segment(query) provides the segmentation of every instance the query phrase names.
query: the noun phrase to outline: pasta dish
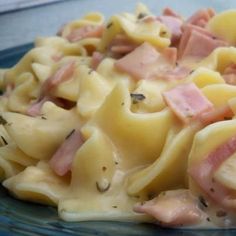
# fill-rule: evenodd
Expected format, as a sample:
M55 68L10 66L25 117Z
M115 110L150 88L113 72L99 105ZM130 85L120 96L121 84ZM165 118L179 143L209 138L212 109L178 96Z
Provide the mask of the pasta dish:
M169 8L164 9L161 15L154 15L144 4L138 4L134 13L122 13L113 15L106 23L102 14L97 12L89 13L82 18L65 24L55 36L37 38L34 46L13 68L4 68L0 70L0 87L2 91L0 98L0 176L4 187L16 198L57 207L59 216L67 221L108 220L152 222L165 227L214 227L227 228L236 226L236 51L236 9L218 13L209 8L197 10L190 18L185 18Z

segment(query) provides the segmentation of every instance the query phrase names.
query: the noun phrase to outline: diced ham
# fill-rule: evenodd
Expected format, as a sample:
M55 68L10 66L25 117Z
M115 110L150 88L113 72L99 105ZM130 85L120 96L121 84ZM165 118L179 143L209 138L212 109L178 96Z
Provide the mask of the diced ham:
M117 58L117 59L122 57L131 52L138 46L136 42L135 42L129 38L124 34L117 34L113 39L110 44L108 48L108 52L109 56L114 57L112 58Z
M66 64L62 66L62 67L57 70L55 74L47 79L42 86L42 89L41 94L48 94L49 90L50 91L59 85L59 84L68 80L72 77L75 71L76 67L76 63L73 61Z
M215 15L215 11L211 8L206 8L208 9L202 9L198 11L189 18L186 22L188 24L196 25L201 27L205 27L209 20Z
M214 201L221 206L228 208L232 208L236 209L236 199L232 199L233 196L230 190L225 187L221 184L217 182L213 179L213 175L220 165L232 155L236 152L236 136L233 136L223 144L219 146L202 161L200 163L196 164L189 168L188 173L200 188Z
M177 48L173 47L167 47L169 48L165 48L162 52L162 54L166 60L167 61L172 65L176 65L177 59Z
M168 81L172 81L179 80L186 78L189 74L191 70L190 68L183 66L178 66L173 69L172 69L161 71L157 74L156 78Z
M147 43L143 43L143 44L135 49L135 50L128 54L124 57L115 62L114 66L119 70L123 72L125 72L129 74L134 78L138 80L144 79L148 79L152 75L153 71L153 67L157 62L159 58L160 54L156 49L149 44Z
M140 213L145 213L152 216L157 220L160 225L165 226L171 227L182 226L194 225L199 223L206 218L206 214L201 210L199 209L198 204L198 199L191 194L189 190L180 189L182 190L177 190L167 191L162 193L157 197L153 199L142 204L136 205L133 210Z
M236 64L234 63L232 63L228 65L224 70L223 74L230 74L235 73L236 75Z
M157 17L157 20L164 24L170 31L171 33L171 41L172 45L176 45L178 42L182 34L182 30L181 28L183 24L183 20L182 20L178 17L171 16L167 15L163 15L165 16L161 16Z
M82 145L84 141L80 132L76 130L73 130L58 149L49 162L51 167L57 175L62 176L63 176L68 173L71 169L72 163L75 155L77 151Z
M172 89L163 93L163 96L165 101L170 108L176 115L179 118L185 123L187 123L194 119L196 119L198 116L204 112L209 111L213 109L213 105L203 94L200 89L198 89L196 85L193 83L188 83L190 84L185 84L179 85Z
M127 73L137 80L146 79L159 79L172 81L173 80L179 80L185 78L189 73L191 69L183 66L178 66L176 62L177 56L177 48L167 48L163 50L161 54L153 47L149 43L144 43L133 51L115 62L114 66L120 71Z
M104 26L102 25L87 25L83 26L81 28L72 30L70 34L65 37L71 42L75 42L78 41L82 39L91 37L100 38L102 35L104 30Z
M193 25L188 24L183 27L183 34L181 38L178 50L178 57L181 58L189 56L187 57L193 57L201 59L209 55L212 51L218 47L228 46L228 43L224 41L213 36L211 33L204 29L200 27Z
M54 62L58 62L63 58L63 54L61 53L56 54L52 55L52 58Z
M26 114L33 117L40 115L40 112L43 105L46 101L51 101L51 98L47 96L43 97L43 98L38 100L35 102L27 109Z
M225 74L224 73L223 78L227 84L234 85L236 85L236 73L231 73L233 74Z
M229 119L231 119L234 115L234 114L229 105L227 104L220 107L216 108L213 109L213 110L200 114L199 119L202 124L207 125L215 122L224 120Z
M38 99L32 104L29 107L26 112L26 114L33 117L38 116L41 114L41 109L45 102L49 101L52 102L58 106L63 108L66 109L71 109L74 105L75 107L75 103L71 101L66 100L61 98L57 98L52 96L49 94L50 95L46 95Z
M222 75L224 80L225 80L226 83L232 85L236 85L236 64L234 63L231 64L225 68L225 69Z
M43 105L46 101L51 101L60 106L63 107L68 108L66 107L71 107L71 103L58 98L53 97L50 93L51 91L61 83L70 79L73 75L76 68L76 65L74 61L73 61L66 64L62 66L62 67L58 69L54 75L50 77L45 81L44 82L41 89L39 98L30 106L26 112L26 114L34 117L40 115L40 112Z
M164 8L164 9L162 13L163 16L170 16L174 17L179 18L181 19L182 17L177 13L175 11L168 7Z
M92 69L96 70L96 69L100 63L104 58L104 55L99 52L95 51L94 53L93 51L91 65Z

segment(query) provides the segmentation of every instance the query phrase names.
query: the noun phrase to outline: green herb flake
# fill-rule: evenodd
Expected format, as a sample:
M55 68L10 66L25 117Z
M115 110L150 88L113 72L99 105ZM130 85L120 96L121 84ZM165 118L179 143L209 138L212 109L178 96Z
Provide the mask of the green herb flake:
M0 124L5 125L7 124L7 122L1 115L0 117Z
M65 139L68 139L75 131L75 129L73 129L66 137Z
M1 138L4 144L7 145L8 145L8 143L4 137L2 135Z
M113 22L111 22L107 24L106 28L109 29L111 26L112 28Z
M130 94L132 101L132 103L135 104L139 103L139 102L144 100L146 97L142 94L138 94L132 93Z
M138 14L137 19L141 19L147 16L147 14L146 13L142 13L142 12Z

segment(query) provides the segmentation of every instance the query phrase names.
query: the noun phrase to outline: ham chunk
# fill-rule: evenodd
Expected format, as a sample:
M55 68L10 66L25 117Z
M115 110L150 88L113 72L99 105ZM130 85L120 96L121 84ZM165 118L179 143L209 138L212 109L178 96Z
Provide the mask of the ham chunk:
M187 123L192 120L197 118L198 116L204 112L211 110L213 108L213 104L202 94L201 90L197 88L195 84L191 83L187 84L183 84L163 93L163 96L165 101L170 108L176 115L179 118L185 123Z
M91 66L93 70L97 70L96 69L100 63L104 58L104 55L96 51L94 53L93 51L92 57Z
M43 105L46 101L51 101L63 107L67 104L54 97L50 94L51 91L61 83L66 81L70 79L73 75L76 68L75 62L74 61L72 62L68 62L70 63L64 65L56 71L56 73L45 81L44 82L41 89L39 98L30 106L26 112L26 114L30 115L31 116L36 116L40 115L40 112Z
M74 61L73 61L64 65L56 71L56 73L52 76L47 79L42 86L42 89L41 94L47 94L53 89L59 85L59 84L68 80L72 77L75 71L76 67L76 65Z
M123 34L117 34L113 39L110 44L108 48L108 53L111 57L119 59L120 58L133 51L138 45L137 43L130 39L127 35Z
M166 15L162 16L157 17L157 20L164 24L170 31L171 33L171 41L172 45L173 45L177 44L182 34L182 30L181 28L183 24L183 20L182 20L178 17L177 17Z
M157 220L159 224L170 227L183 226L198 224L199 223L206 218L205 213L200 210L198 206L198 199L193 196L188 190L181 189L177 190L167 191L162 193L157 197L153 199L142 204L136 205L133 210L140 213L145 213L152 216Z
M181 16L172 9L168 7L164 8L164 9L162 13L163 16L170 16L175 17L181 19Z
M75 42L80 40L86 38L92 37L99 38L101 37L103 33L104 27L103 25L86 25L84 26L80 27L82 28L72 30L72 32L68 35L65 37L71 42Z
M57 150L55 154L53 156L50 161L50 165L51 167L57 175L62 176L63 176L68 173L71 169L72 163L75 155L77 151L82 145L84 141L80 132L76 130L72 130L72 132L67 136L65 140L62 144Z
M212 178L214 173L224 161L228 159L232 154L236 152L236 136L233 136L223 144L219 146L202 161L189 168L188 173L196 183L204 192L206 194L214 201L219 205L226 208L236 209L236 203L234 199L230 189L228 189L221 184L217 182Z
M51 98L47 96L44 97L40 100L38 100L35 102L27 109L26 114L33 117L40 115L41 109L44 103L48 101L51 101Z
M156 49L149 44L147 43L143 43L143 44L130 53L128 54L124 57L118 60L114 65L117 69L123 72L125 72L132 76L135 80L147 79L151 77L153 72L154 67L156 63L159 58L160 54Z
M229 119L233 119L231 118L235 115L234 114L232 110L228 104L221 106L217 108L215 108L207 112L200 114L199 119L203 125L208 125L215 122L224 120Z
M236 64L232 63L233 64L228 65L225 69L222 75L224 80L225 80L226 83L232 85L236 85Z
M186 22L186 23L196 25L201 27L205 27L209 20L215 15L215 11L211 8L206 8L208 9L202 9L198 11L189 18Z
M160 53L153 47L149 43L144 43L133 51L122 58L116 61L114 65L119 71L127 73L135 79L137 80L148 79L159 79L171 81L176 80L184 79L189 73L191 69L182 66L176 65L177 57L177 49L173 47L166 48Z
M179 58L189 57L193 57L201 59L209 55L212 51L218 47L228 46L228 43L222 40L215 37L211 33L204 29L197 26L191 25L188 24L183 27L183 34L180 41L178 55Z

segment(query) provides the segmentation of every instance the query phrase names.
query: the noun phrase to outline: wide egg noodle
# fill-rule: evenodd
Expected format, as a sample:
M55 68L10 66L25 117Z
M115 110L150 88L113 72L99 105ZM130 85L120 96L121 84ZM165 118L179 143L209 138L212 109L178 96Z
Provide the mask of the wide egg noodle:
M139 114L130 112L131 98L128 90L124 83L119 83L114 88L110 94L88 123L100 128L107 134L119 151L125 162L126 168L130 168L149 163L155 159L156 155L160 154L161 150L162 149L169 129L171 125L176 119L172 113L167 109L157 113L147 114Z
M24 114L27 111L29 103L32 101L30 100L35 100L39 93L39 88L38 83L35 78L33 74L28 72L29 73L26 72L21 74L18 78L16 86L13 90L9 95L7 105L8 110L10 111L22 113Z
M67 193L69 185L69 179L60 177L55 174L49 166L47 162L41 161L35 166L29 166L23 171L18 174L7 179L3 183L4 187L11 191L13 195L20 199L56 206L58 203L59 199L63 198L66 193Z
M220 107L226 104L228 104L229 101L236 96L236 87L232 85L224 84L215 84L213 85L204 87L202 90L203 94L213 103L215 107ZM219 95L220 93L220 97Z
M24 153L13 143L0 147L0 179L3 180L11 177L14 176L25 169L26 167L34 165L36 162L36 160L30 157Z
M207 25L206 28L215 35L219 37L224 39L233 45L235 45L236 41L236 30L235 32L236 24L235 20L236 14L236 10L234 9L226 11L225 11L216 15L210 19L210 20Z
M91 25L97 26L98 25L102 25L104 21L104 16L101 14L97 12L93 12L86 15L82 18L81 19L72 21L65 25L64 26L62 29L62 37L65 38L74 30L78 29L84 26Z
M56 61L63 57L64 56L72 55L77 56L85 56L88 54L87 53L86 49L81 46L80 44L76 43L71 43L67 40L63 38L54 36L55 37L38 37L35 42L35 46L38 47L52 48L55 50L53 55L54 61L56 58Z
M86 118L90 118L94 113L101 105L104 101L106 97L112 90L117 83L124 82L131 92L134 87L134 82L130 77L130 76L120 72L114 69L114 64L115 60L110 58L105 58L100 64L96 70L92 70L87 66L80 66L80 80L79 97L77 101L77 110L80 115Z
M199 67L185 79L187 83L188 82L192 82L195 83L196 86L201 89L202 88L208 85L217 84L224 84L225 82L223 78L221 76L219 72L207 68L201 67Z
M88 125L82 129L83 136L86 138L85 144L77 151L73 164L72 171L72 179L70 188L71 196L60 200L58 208L59 214L61 218L70 221L101 220L114 220L118 219L129 220L146 219L147 217L133 212L132 207L134 203L139 199L135 198L130 198L123 187L125 174L120 166L122 164L117 156L117 152L116 148L101 130L92 126Z
M133 103L131 108L133 112L140 113L149 113L156 112L160 111L166 107L166 105L163 98L162 93L164 91L168 88L167 82L166 81L158 80L140 80L137 84L135 89L132 92L132 94L141 94L145 96L145 99L141 102Z
M106 96L110 93L111 89L111 85L105 80L105 78L95 71L91 71L91 69L87 66L80 66L79 70L80 72L79 96L77 102L77 110L80 115L86 118L90 118L99 107L100 107L104 100Z
M196 124L182 129L177 129L179 132L175 130L170 130L167 137L165 145L159 157L150 165L144 169L140 170L133 174L128 178L128 186L127 190L130 195L143 195L147 198L150 196L156 196L162 191L170 189L174 189L177 187L182 188L186 187L186 173L188 156L191 146L194 135L199 130L201 126Z
M46 102L42 109L42 115L44 118L43 120L41 116L37 117L32 117L17 113L11 112L3 112L2 116L7 122L5 127L10 137L14 140L17 145L23 152L32 157L38 159L49 159L54 153L58 147L63 141L68 134L76 127L80 124L79 120L76 114L75 110L71 110L67 111L57 106L50 102Z
M188 161L188 168L190 168L196 165L206 158L206 157L220 145L224 143L228 140L235 135L236 129L236 121L235 119L227 121L223 121L212 124L197 132L194 138ZM196 185L192 179L190 177L190 189L194 191L196 191Z
M118 34L123 33L135 42L141 45L143 42L147 42L155 47L160 49L168 47L170 44L170 33L166 26L159 22L154 20L149 22L143 21L138 21L136 16L132 14L126 13L122 13L124 14L115 15L111 17L109 21L102 37L100 47L100 51L106 51L108 46L111 42L114 37Z
M199 63L198 67L201 66L223 73L225 68L230 65L234 63L236 63L236 48L234 47L222 47L215 49L208 57L204 59Z

